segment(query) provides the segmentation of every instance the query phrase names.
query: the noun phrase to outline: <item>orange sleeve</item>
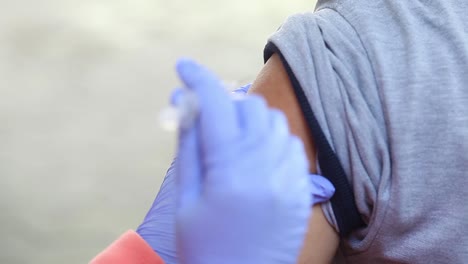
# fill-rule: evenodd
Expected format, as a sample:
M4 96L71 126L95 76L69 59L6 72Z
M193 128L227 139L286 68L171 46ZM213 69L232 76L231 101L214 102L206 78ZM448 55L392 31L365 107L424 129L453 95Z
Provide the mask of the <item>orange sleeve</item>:
M89 264L164 264L164 262L148 244L135 232L130 230L125 233L108 247L93 259Z

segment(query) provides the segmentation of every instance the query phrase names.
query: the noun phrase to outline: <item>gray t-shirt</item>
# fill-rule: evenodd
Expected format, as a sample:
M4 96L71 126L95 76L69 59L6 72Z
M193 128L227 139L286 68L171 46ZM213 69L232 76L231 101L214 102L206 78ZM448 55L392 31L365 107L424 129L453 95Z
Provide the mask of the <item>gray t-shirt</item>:
M358 210L367 227L354 231L342 241L341 248L347 263L468 263L468 136L468 2L460 0L352 0L319 1L316 12L295 15L289 18L269 40L270 46L274 45L287 63L305 96L309 105L301 107L312 112L326 138L339 159L354 193ZM332 206L328 203L322 206L330 223L338 229Z

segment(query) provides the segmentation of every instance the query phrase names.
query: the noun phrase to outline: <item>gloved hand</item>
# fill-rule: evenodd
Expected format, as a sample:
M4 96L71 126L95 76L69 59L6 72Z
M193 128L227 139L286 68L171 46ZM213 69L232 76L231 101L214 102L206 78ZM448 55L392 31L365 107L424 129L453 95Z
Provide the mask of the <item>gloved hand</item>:
M176 170L177 196L178 202L176 216L178 253L182 263L198 264L261 263L295 263L297 259L305 234L313 200L310 194L321 193L324 189L318 190L312 182L316 179L321 182L323 178L308 175L308 164L301 141L297 138L289 134L286 118L278 111L268 109L262 98L253 96L234 101L225 93L220 81L206 69L189 60L181 60L177 66L177 71L185 86L195 92L199 101L200 110L198 118L193 126L181 129ZM327 190L333 189L329 183Z
M175 235L176 189L175 178L175 168L179 161L175 158L167 172L163 182L155 199L142 224L138 227L137 232L158 254L164 260L166 264L175 264L179 263L176 250ZM313 197L313 204L324 202L330 198L334 191L333 187L326 179L319 177L312 176L310 178L311 182L315 187L311 194ZM252 84L249 84L234 90L234 94L246 94ZM238 160L242 160L244 155L242 154L233 160L234 166Z
M142 224L137 228L137 232L158 254L165 262L167 264L175 264L179 263L177 253L176 254L175 232L176 192L175 175L175 167L178 162L178 158L175 158L167 172L162 184L156 197ZM235 93L241 95L245 95L252 84L248 84L233 91Z

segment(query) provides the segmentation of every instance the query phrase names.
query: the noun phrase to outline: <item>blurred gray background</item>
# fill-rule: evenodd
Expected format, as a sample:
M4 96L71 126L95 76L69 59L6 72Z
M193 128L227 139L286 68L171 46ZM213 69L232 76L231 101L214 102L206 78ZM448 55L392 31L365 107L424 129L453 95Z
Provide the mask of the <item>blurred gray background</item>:
M223 79L242 84L252 81L262 66L262 53L267 37L275 31L288 15L313 9L315 1L239 0L234 1L204 0L195 1L161 0L108 1L104 0L0 0L0 263L85 263L127 229L137 227L151 204L174 153L175 134L162 130L157 123L158 112L167 104L169 93L178 83L173 70L174 63L179 56L192 56L215 70Z

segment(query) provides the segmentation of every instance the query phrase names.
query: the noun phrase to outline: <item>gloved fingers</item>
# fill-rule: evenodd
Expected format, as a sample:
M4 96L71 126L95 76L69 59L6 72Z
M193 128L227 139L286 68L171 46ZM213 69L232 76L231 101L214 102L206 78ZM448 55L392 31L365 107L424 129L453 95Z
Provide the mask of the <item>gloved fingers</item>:
M252 84L253 83L248 83L250 84L245 85L234 90L232 92L236 94L247 94L248 90L251 88Z
M199 133L203 148L210 149L215 146L236 140L239 133L236 110L230 96L225 90L221 82L214 74L204 67L189 59L180 59L177 64L177 71L180 78L186 87L196 93L199 104Z
M256 153L257 166L259 166L277 172L274 168L282 168L286 169L291 168L291 164L297 161L295 158L297 153L292 151L291 141L291 137L285 115L281 111L274 109L266 109L266 120L263 121L267 123L266 129L259 131L259 127L255 128L256 124L252 121L251 125L253 133L256 133L256 136L251 138L256 140L256 142L253 146L251 152ZM275 181L281 181L283 177L288 178L286 171L284 176L280 175L274 176L267 174L261 174L256 178L259 180L270 180L276 177ZM244 137L251 137L248 134Z
M284 155L293 156L294 156L294 162L292 162L290 166L292 170L293 169L298 168L299 169L294 171L300 173L302 169L302 171L303 175L308 175L309 165L309 164L304 147L302 140L298 137L294 135L291 135L289 139L289 144L288 142L289 147L288 152ZM303 178L304 177L300 175L299 177ZM287 177L291 179L291 176Z
M319 175L311 174L310 177L310 181L312 193L311 194L313 198L313 205L320 203L322 203L328 201L333 195L335 191L334 187L330 181L324 177Z
M297 198L299 193L303 193L307 195L304 201L310 205L309 195L311 190L309 181L308 162L304 149L302 141L297 136L289 136L285 149L281 151L282 156L277 163L277 177L283 188L289 193L284 195L286 198L287 196Z
M292 138L289 132L289 128L287 119L283 112L279 110L275 109L269 109L270 127L268 133L267 131L269 137L274 138L269 141L271 146L271 153L277 155L273 158L277 162L281 162L288 159L284 154L288 146L288 141Z
M272 167L276 167L281 164L288 165L289 161L291 161L291 156L289 155L291 147L289 144L291 137L288 126L287 119L284 114L280 111L276 109L268 109L268 118L267 122L268 122L267 130L258 136L259 139L257 144L259 149L264 153L268 153L268 155L263 154L268 159L266 160L260 157L259 160L263 162L260 166ZM265 175L266 178L271 176Z
M270 109L269 112L270 112L271 128L271 133L276 135L278 137L286 139L289 139L290 136L288 123L287 119L285 115L282 111L275 109Z
M201 162L199 158L200 149L198 139L198 133L196 125L189 128L179 130L179 141L176 166L176 170L177 199L179 208L190 204L197 200L200 195L202 187L202 180Z
M244 98L234 101L238 114L238 118L239 126L242 128L241 137L244 138L254 137L254 140L258 139L258 135L252 135L252 133L259 134L267 133L270 125L270 118L268 110L267 105L264 99L258 96L254 95L249 95Z

